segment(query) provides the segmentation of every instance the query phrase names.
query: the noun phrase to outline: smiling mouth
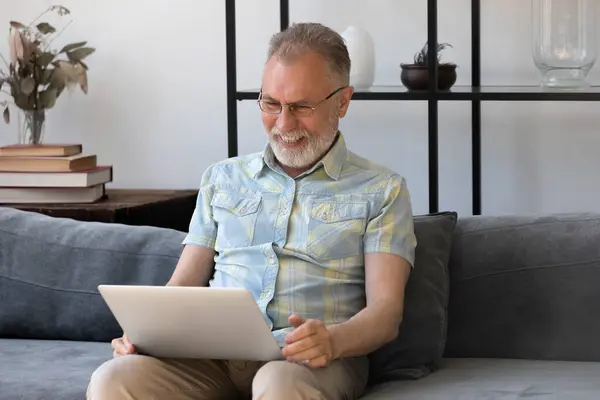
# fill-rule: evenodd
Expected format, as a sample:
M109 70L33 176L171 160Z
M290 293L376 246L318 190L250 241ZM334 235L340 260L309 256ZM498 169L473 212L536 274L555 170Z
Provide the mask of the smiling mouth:
M285 137L280 135L279 137L282 142L286 144L296 144L300 142L304 137Z

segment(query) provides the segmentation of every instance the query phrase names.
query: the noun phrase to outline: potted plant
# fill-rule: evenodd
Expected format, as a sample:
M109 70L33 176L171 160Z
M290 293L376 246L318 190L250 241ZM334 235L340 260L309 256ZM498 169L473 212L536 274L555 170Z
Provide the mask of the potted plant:
M429 77L428 44L426 43L420 51L416 53L412 64L400 64L401 68L401 82L410 90L427 90L429 85ZM455 63L441 62L441 53L445 48L453 46L447 43L443 43L436 46L436 57L438 81L438 90L448 90L453 86L457 78L456 69L457 67Z
M7 70L0 69L0 91L12 97L12 101L0 101L4 121L9 124L11 120L10 106L14 105L19 113L19 143L24 144L40 144L43 136L47 110L52 109L65 88L71 89L75 86L80 87L83 92L87 94L88 86L87 66L83 60L96 50L87 46L85 41L68 44L57 50L53 47L54 41L64 29L60 31L47 22L40 22L39 19L51 11L62 17L71 13L66 7L58 6L51 6L37 18L27 25L14 21L10 21L9 36L9 44L10 56L8 60L0 54Z

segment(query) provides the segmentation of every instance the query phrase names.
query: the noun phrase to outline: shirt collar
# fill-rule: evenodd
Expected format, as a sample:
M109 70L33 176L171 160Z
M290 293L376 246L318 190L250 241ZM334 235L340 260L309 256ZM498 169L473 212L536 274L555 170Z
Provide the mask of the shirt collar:
M335 141L333 146L328 153L324 156L320 162L323 166L326 172L330 178L334 180L338 180L341 174L342 169L347 157L347 148L344 137L341 132L338 132L338 136Z
M341 174L342 168L347 156L347 148L344 137L340 131L330 151L309 170L302 175L310 174L322 166L329 177L334 180L338 180ZM280 170L275 160L274 154L269 144L267 144L264 149L261 156L252 161L250 165L251 174L256 178L263 169L266 166L274 170Z

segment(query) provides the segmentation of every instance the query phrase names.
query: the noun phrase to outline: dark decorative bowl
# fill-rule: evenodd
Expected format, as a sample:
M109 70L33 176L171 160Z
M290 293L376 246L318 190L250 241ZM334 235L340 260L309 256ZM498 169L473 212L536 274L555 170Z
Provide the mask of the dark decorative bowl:
M401 82L410 90L428 90L429 73L428 72L428 65L405 64L401 64ZM456 66L455 64L440 64L438 67L438 90L448 90L453 86L457 79Z

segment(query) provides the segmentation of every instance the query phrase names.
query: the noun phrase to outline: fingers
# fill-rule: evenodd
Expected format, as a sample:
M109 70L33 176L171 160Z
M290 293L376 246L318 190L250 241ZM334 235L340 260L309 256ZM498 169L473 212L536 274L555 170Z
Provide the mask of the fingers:
M301 351L297 352L289 352L289 355L286 355L288 361L292 361L299 362L306 360L310 360L326 355L326 351L325 346L319 344L314 346L313 346Z
M298 354L308 350L318 345L319 343L316 335L312 335L312 336L304 338L300 340L286 345L282 350L283 355L286 357L292 357Z
M111 346L113 350L113 357L119 357L117 356L123 355L122 352L123 348L122 339L120 338L116 339L113 339L111 342Z
M306 361L311 361L316 359L315 363L319 364L323 361L327 362L328 360L332 359L332 352L327 340L324 338L320 338L319 335L315 335L285 346L282 350L282 355L289 361L299 362Z
M306 320L299 315L297 314L292 314L288 319L288 320L293 327L296 328L297 328L306 322Z
M326 365L332 358L332 353L328 338L323 335L316 334L285 346L282 350L282 354L288 361L295 362L301 362L310 366L318 367Z
M313 347L299 353L293 355L286 358L288 362L293 362L301 364L310 367L315 368L319 368L326 367L331 359L331 353L322 345L318 345Z
M126 335L121 338L113 339L111 343L113 350L113 357L116 357L135 353L135 348L128 339Z
M306 320L294 313L288 320L295 328L285 339L286 346L282 350L282 354L288 361L301 363L311 367L322 367L326 366L333 356L332 354L329 333L322 321L311 319Z
M125 333L123 336L123 342L125 346L127 349L127 351L131 353L135 351L134 345L131 343L127 335Z
M290 333L286 337L285 342L288 344L298 341L307 337L314 334L318 333L320 329L324 327L322 321L309 319L304 321L301 325L297 327Z
M326 367L329 363L330 358L329 360L326 355L322 355L320 356L312 359L306 363L303 363L306 365L313 368L322 368Z

